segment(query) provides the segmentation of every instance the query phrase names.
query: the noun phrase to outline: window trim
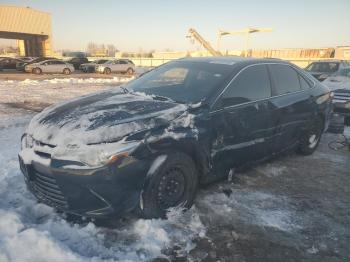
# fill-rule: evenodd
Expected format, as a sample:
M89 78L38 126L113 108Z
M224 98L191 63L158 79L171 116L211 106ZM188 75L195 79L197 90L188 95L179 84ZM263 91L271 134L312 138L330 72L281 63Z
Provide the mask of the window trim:
M269 70L267 66L263 64L251 64L253 65L249 65L240 70L226 86L224 89L218 96L213 103L213 105L212 107L214 108L216 104L220 99L231 84L234 83L234 82L238 76L246 70L252 67L257 66L261 66L265 67L265 68L270 85L270 96L265 98L263 98L256 100L246 102L228 106L222 108L229 108L238 105L248 104L252 102L258 101L262 101L271 98L273 94L273 87ZM214 111L221 110L219 109L218 109Z
M289 66L290 67L299 75L307 79L312 83L311 87L309 89L311 89L315 88L316 84L316 82L310 78L294 65L285 63L264 62L262 63L256 63L248 65L242 68L228 83L220 93L219 93L210 107L210 113L216 113L224 110L229 108L233 108L245 105L264 101L284 96L308 91L308 89L302 89L299 90L294 92L277 95L273 95L274 83L272 82L271 75L269 68L268 66L267 69L269 76L271 88L271 96L267 98L251 101L238 104L230 106L228 106L213 110L213 109L218 101L222 95L235 79L245 70L253 66L262 65L275 65L273 64Z

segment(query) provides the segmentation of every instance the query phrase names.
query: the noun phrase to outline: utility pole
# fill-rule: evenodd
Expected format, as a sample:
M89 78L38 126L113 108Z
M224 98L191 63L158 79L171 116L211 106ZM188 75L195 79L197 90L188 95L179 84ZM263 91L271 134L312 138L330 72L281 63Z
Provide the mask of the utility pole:
M250 39L250 34L254 33L263 32L271 32L274 30L271 28L245 28L245 29L234 31L227 31L219 30L217 34L217 49L220 53L220 47L221 37L227 35L241 35L245 37L245 54L246 58L248 56L248 52Z

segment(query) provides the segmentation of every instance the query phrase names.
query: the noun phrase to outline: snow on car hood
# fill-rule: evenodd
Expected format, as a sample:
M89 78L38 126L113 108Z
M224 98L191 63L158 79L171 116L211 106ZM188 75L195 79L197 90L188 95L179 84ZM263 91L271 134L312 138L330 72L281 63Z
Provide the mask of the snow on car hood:
M183 113L187 109L186 105L169 102L154 100L152 97L140 94L128 93L120 93L120 90L111 90L109 91L86 96L65 102L46 109L34 117L30 123L27 130L27 134L31 135L35 140L52 145L82 145L106 142L115 142L128 135L143 130L167 125L172 120Z
M349 77L341 76L332 76L328 78L322 83L325 85L332 91L339 89L349 89L350 91L350 79Z

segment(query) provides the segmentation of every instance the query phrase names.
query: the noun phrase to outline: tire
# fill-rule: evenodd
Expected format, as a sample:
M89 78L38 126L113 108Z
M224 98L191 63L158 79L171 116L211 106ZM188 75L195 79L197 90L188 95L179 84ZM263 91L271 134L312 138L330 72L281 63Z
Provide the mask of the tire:
M104 71L105 74L111 74L111 69L109 68L105 68Z
M127 75L133 75L134 74L134 70L132 68L128 68L126 72Z
M167 154L163 163L158 167L145 184L140 197L140 207L141 215L146 218L165 218L167 211L170 207L180 207L187 209L191 207L193 203L197 189L198 181L197 171L194 163L188 155L178 152ZM152 163L155 164L158 158L162 157L161 155Z
M297 150L297 153L304 155L311 155L317 148L319 144L322 135L324 124L323 126L323 121L321 117L317 117L314 121L312 121L307 129L302 136Z
M41 74L42 72L43 71L39 68L33 68L32 73L35 74Z
M69 68L65 68L64 70L63 68L63 74L68 75L72 74L71 73L71 70Z

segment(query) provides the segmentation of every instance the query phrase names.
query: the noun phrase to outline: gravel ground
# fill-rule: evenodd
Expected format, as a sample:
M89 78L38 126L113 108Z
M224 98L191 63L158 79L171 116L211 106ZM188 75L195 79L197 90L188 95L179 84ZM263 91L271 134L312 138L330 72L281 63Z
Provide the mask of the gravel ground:
M100 261L105 259L126 261L126 259L148 261L331 261L350 261L350 151L345 148L335 151L327 147L330 141L343 139L340 135L324 134L319 147L313 155L307 157L289 153L269 162L238 171L234 175L232 181L225 181L204 187L199 190L194 207L181 218L175 214L170 215L169 221L153 220L134 220L119 222L109 228L89 224L85 225L76 225L62 221L57 215L36 203L34 198L27 192L17 164L16 155L19 145L19 137L34 111L39 111L49 104L82 94L93 92L121 84L119 80L112 82L67 79L63 81L51 80L47 82L16 82L0 81L0 141L6 146L2 149L0 175L0 259L18 258L21 252L26 252L26 259L43 262L45 258L54 261ZM20 230L7 230L8 216ZM50 243L50 252L46 253L39 243ZM36 238L28 238L28 230L34 230ZM346 127L346 135L350 137L350 128ZM11 253L13 244L17 249ZM37 251L34 255L31 250Z

